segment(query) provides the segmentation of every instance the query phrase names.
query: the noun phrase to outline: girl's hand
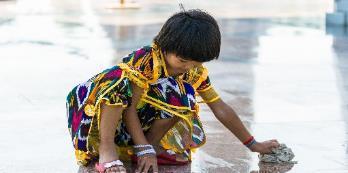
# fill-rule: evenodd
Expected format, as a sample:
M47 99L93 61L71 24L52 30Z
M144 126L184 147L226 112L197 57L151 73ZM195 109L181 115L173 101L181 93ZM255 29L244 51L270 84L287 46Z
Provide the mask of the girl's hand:
M257 152L261 154L266 154L271 153L273 148L276 148L280 146L278 145L280 145L276 139L271 139L273 140L270 140L262 142L257 142L251 146L250 145L250 150L254 152Z
M145 155L138 158L138 167L136 171L136 173L147 173L151 170L149 169L152 168L152 172L154 173L158 173L157 159L156 155Z

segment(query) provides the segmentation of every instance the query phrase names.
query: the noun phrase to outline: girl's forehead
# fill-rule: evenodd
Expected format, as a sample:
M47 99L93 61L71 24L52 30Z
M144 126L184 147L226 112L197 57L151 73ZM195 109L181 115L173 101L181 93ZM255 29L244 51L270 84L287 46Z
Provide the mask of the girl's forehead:
M173 53L172 55L175 55L171 57L173 57L179 59L183 61L185 61L185 63L192 63L197 65L204 64L202 62L191 60L195 58L185 58L179 55Z

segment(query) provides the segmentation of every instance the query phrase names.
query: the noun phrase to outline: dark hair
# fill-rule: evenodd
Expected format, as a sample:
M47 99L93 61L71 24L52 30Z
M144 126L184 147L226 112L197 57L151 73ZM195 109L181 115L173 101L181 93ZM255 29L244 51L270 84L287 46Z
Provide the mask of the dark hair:
M158 34L154 39L154 42L159 45L163 51L173 53L185 59L190 60L201 62L206 62L218 58L220 52L221 38L220 30L216 21L212 16L205 12L196 8L191 10L179 12L170 17L165 23Z

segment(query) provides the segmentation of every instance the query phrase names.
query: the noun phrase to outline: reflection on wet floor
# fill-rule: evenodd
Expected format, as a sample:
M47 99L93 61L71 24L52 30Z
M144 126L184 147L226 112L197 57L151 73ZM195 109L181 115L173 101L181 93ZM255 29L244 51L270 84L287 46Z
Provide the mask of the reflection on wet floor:
M256 154L249 151L215 119L207 106L201 105L201 114L208 140L206 144L194 154L192 164L178 167L168 166L160 166L161 172L253 172L348 172L348 117L348 28L325 27L323 16L304 17L231 19L222 16L217 18L222 32L222 46L220 59L206 64L210 71L211 80L223 99L236 110L245 124L260 141L275 138L291 147L299 164L292 165L270 164L259 163ZM51 10L38 11L33 7L33 13L40 13L44 15L28 15L14 12L0 17L0 45L1 59L0 80L4 81L1 86L0 97L7 100L1 102L0 113L2 120L0 128L21 135L17 136L10 133L1 133L4 139L12 142L0 142L1 159L0 172L66 172L77 172L76 168L72 148L66 127L64 100L69 89L77 83L86 79L103 69L119 61L122 56L137 48L150 43L162 24L158 22L126 25L115 24L107 20L102 20L103 14L94 15L88 11L88 6L82 5L77 8L85 12L74 15L73 19L62 18L61 12L74 13L73 6L62 11L58 7L62 4L67 7L76 3L66 4L53 1L56 6L51 9L57 13L51 14ZM24 142L31 148L19 147L12 149L13 144L20 144ZM129 167L134 171L134 166Z

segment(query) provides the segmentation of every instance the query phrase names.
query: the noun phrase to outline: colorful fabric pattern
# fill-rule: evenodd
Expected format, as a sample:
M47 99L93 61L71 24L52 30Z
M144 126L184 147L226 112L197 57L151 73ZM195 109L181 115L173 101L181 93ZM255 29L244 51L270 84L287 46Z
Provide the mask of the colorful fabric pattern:
M195 96L196 91L200 91L205 92L212 88L208 77L206 68L202 67L198 67L178 77L168 76L162 52L158 46L154 44L153 45L144 47L134 52L123 58L123 62L94 76L86 82L77 86L72 89L67 98L67 106L68 126L75 150L76 157L79 164L86 165L98 156L100 117L100 106L102 102L108 105L118 105L124 107L128 107L131 103L131 99L132 95L130 82L134 83L144 89L144 94L137 106L138 115L144 132L150 129L152 122L157 119L170 118L174 116L180 117L180 121L170 130L166 134L161 141L161 145L166 149L170 149L178 153L186 153L190 158L190 150L199 147L205 143L205 135L200 121L198 115L199 110ZM121 120L115 133L115 143L121 147L127 147L133 145L131 137L127 131L123 122Z

